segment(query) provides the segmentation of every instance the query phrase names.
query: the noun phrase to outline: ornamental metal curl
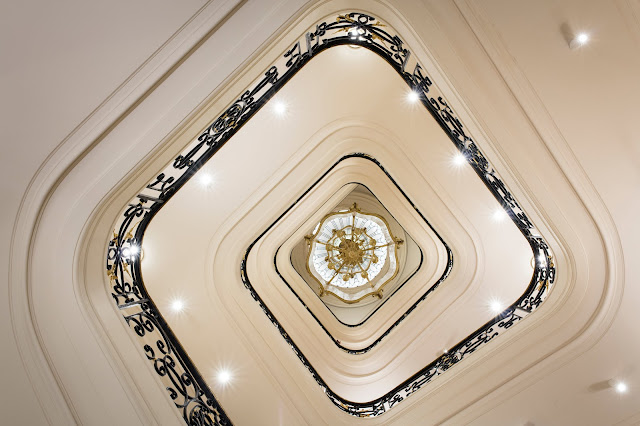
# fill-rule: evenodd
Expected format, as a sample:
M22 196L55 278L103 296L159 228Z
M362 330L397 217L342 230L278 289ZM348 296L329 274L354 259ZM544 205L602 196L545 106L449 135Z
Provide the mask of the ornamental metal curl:
M231 422L147 293L140 274L139 250L144 233L151 219L171 196L210 158L300 69L321 51L334 46L349 44L362 46L378 54L390 64L419 96L421 101L512 219L529 243L536 259L533 277L524 294L502 313L391 391L383 396L367 403L354 403L337 396L321 378L247 281L245 286L331 401L341 410L358 417L377 416L384 413L538 308L547 296L556 272L551 250L497 173L468 134L457 116L399 36L389 33L386 26L374 17L358 12L338 15L333 21L321 22L294 43L263 76L246 91L167 167L135 197L119 217L109 244L106 265L112 296L124 319L143 343L143 350L187 423L191 425L225 425Z
M125 321L142 342L145 356L153 365L155 371L166 385L166 389L188 425L231 425L231 422L196 369L148 294L141 278L139 265L141 254L140 238L136 236L148 210L143 205L148 201L139 201L138 204L132 204L125 211L120 224L109 243L107 257L107 272L111 286L111 294Z

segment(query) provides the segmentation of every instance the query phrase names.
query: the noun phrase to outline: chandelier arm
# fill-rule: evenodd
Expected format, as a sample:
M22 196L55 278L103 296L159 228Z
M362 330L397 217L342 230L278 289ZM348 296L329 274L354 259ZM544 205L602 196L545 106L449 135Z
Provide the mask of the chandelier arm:
M338 275L340 270L341 270L344 265L345 262L341 262L343 263L336 269L336 273L332 276L331 281L330 279L327 283L328 285L332 283L333 279Z
M383 248L391 245L395 245L396 244L395 241L382 245L377 245L372 247L373 251L374 250L378 248Z

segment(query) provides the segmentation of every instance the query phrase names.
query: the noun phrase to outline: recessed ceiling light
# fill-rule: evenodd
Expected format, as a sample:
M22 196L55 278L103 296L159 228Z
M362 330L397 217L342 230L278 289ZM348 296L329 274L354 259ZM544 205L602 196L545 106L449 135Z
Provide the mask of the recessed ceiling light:
M492 299L489 305L490 310L495 314L500 314L504 309L502 302L496 299Z
M628 387L626 383L622 382L617 382L615 385L615 390L619 393L626 393L628 389Z
M184 302L180 299L174 299L171 303L171 308L175 313L179 313L183 311L185 306Z
M607 384L614 389L618 393L622 394L627 392L628 390L628 386L625 382L614 379L610 379Z
M582 33L577 34L571 41L569 45L570 49L574 49L584 45L589 41L589 35L586 33L582 32Z
M493 216L494 221L499 222L500 222L504 221L507 217L508 216L506 212L503 208L498 208L494 211Z
M452 161L454 165L459 167L467 163L467 158L463 153L459 152L457 152L453 157Z
M275 113L279 116L283 116L286 114L287 110L287 105L282 101L276 101L273 106L273 109Z
M231 373L228 369L223 369L218 372L217 378L218 382L222 385L226 385L227 384L231 381L232 377Z
M213 182L213 177L211 174L207 173L202 173L199 178L200 183L203 187L208 188Z
M411 90L407 95L407 100L412 103L413 103L417 102L420 98L420 97L419 93L413 90Z

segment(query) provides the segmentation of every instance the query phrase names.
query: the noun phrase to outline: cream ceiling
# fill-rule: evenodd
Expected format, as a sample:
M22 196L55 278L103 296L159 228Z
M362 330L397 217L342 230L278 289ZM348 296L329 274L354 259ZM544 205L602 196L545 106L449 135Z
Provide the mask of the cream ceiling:
M17 424L67 423L115 424L179 422L170 402L109 302L102 280L104 248L111 224L125 202L193 136L185 129L200 128L217 112L256 76L233 71L248 58L242 69L264 69L271 59L261 56L259 46L275 33L269 44L280 53L286 45L280 37L285 29L300 33L317 17L348 5L318 1L305 13L296 2L238 4L226 21L220 21L235 3L210 2L166 44L162 44L198 7L159 12L163 8L110 4L115 16L69 4L68 10L16 10L1 14L12 22L2 40L17 40L3 68L4 116L6 161L3 253L10 275L3 327L8 340L16 339L3 350L3 382L13 384L3 391L3 413ZM453 424L635 424L640 421L637 360L640 353L635 305L640 299L637 287L638 228L635 220L640 186L638 136L633 124L637 111L640 32L637 1L488 2L354 2L351 6L376 12L415 43L415 51L426 61L476 139L545 234L557 241L560 276L557 290L527 325L454 374L381 420L401 424L448 421ZM203 276L193 312L211 302L230 330L203 329L249 349L251 354L213 350L196 356L222 363L238 359L238 386L220 390L220 399L237 424L251 424L257 415L264 423L326 423L335 411L303 372L296 376L297 361L255 305L242 306L245 290L237 284L217 301L205 284L218 282L207 262L217 258L214 240L223 241L222 220L229 229L240 206L248 213L259 200L269 206L262 219L273 217L284 203L268 203L267 184L230 169L233 185L221 178L211 193L227 201L213 209L191 209L189 220L167 228L180 243L181 228L207 222L210 230L197 234L200 245L181 267L163 270L181 281L194 272ZM492 228L464 215L469 242L451 230L451 248L464 251ZM566 27L592 31L592 44L571 52L562 31ZM300 165L283 137L277 159L268 167L250 166L272 177L280 164ZM160 235L145 241L145 282L166 251L154 253ZM253 410L235 393L248 377L262 377L250 390ZM611 377L628 381L630 393L619 396L605 384ZM106 40L88 37L97 22L117 31ZM228 270L235 270L246 235L228 253ZM36 40L50 43L54 66L39 66L45 59ZM224 299L240 306L248 321L240 325ZM413 366L408 361L389 375L406 376ZM329 354L330 344L315 346L311 338L303 344ZM235 164L232 144L219 153ZM439 161L411 152L412 162ZM244 226L246 233L259 232L257 221ZM91 111L112 89L116 91L90 116ZM444 182L428 180L438 195ZM457 197L453 197L454 210L466 212ZM384 143L377 131L364 138ZM199 203L216 203L211 196L200 196ZM142 63L142 67L118 88L119 83ZM16 37L15 33L28 27L30 36ZM277 390L258 397L260 388ZM44 131L27 131L36 122ZM189 255L188 245L174 255ZM476 254L459 258L475 263ZM59 28L74 28L73 37ZM410 148L409 138L396 138ZM482 250L482 260L495 248ZM394 135L397 129L379 124ZM372 362L390 365L376 356ZM358 421L347 416L338 421Z

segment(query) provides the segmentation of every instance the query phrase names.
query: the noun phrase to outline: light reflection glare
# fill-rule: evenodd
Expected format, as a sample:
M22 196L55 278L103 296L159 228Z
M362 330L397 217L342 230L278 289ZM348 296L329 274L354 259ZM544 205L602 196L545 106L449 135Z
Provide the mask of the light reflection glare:
M222 385L228 385L232 378L230 371L226 369L223 369L218 372L217 376L218 382Z
M584 32L582 32L578 34L570 41L569 45L570 49L575 49L584 45L587 44L590 38L588 34Z
M492 299L490 302L489 307L492 313L496 314L500 314L504 309L504 307L501 301L497 299Z
M140 247L136 244L131 244L130 246L122 248L122 257L126 259L131 259L132 257L136 257L140 252Z
M493 216L493 220L496 222L500 222L504 221L507 217L507 214L505 210L501 208L498 208L494 211Z
M281 117L285 116L287 112L287 106L284 102L279 100L274 103L273 108L275 114Z
M227 363L214 368L211 373L211 378L216 385L219 390L233 387L236 380L236 373L235 369L230 367Z
M171 303L171 308L174 313L179 313L183 312L185 308L185 304L183 300L181 299L174 299Z
M207 173L202 173L199 178L199 181L202 187L206 188L210 188L213 182L213 177L211 174Z
M459 167L467 163L467 158L463 153L459 152L458 152L453 156L452 163L457 167Z
M618 382L615 386L615 390L619 393L626 393L628 389L628 387L626 383L622 382Z
M413 90L407 93L407 100L411 103L416 103L420 98L420 97L419 93Z

